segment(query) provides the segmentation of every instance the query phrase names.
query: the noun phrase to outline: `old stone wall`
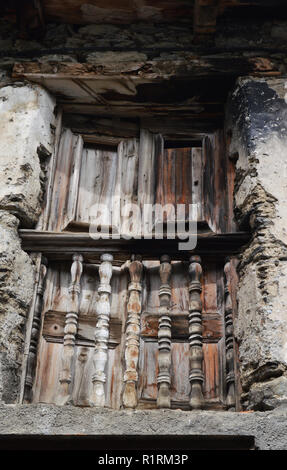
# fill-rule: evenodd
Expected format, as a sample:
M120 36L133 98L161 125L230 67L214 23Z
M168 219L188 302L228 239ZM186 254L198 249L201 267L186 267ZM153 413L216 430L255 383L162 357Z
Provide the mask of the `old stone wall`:
M287 203L287 108L285 100L285 79L261 79L247 78L240 79L230 98L226 128L231 136L230 157L236 161L236 180L234 202L236 215L242 227L250 227L253 234L252 240L243 252L239 266L238 315L235 321L235 335L239 343L239 350L243 393L242 400L245 407L260 410L267 410L287 401L287 318L285 313L287 305L287 233L286 229Z
M21 248L21 243L17 230L20 222L23 227L33 227L37 221L41 210L42 191L41 186L41 167L39 155L45 149L48 154L53 151L53 128L54 116L53 112L55 103L52 97L40 87L22 84L0 88L0 204L0 401L7 403L14 403L18 398L26 320L33 294L34 282L34 268L31 259Z
M116 55L117 60L124 60L129 61L171 58L177 59L184 56L186 51L192 50L195 54L199 51L205 51L206 60L213 55L219 59L228 51L235 53L241 52L244 57L252 57L260 52L263 67L267 67L268 63L264 64L265 56L277 63L282 73L286 72L287 63L286 28L286 21L267 21L259 18L242 21L230 18L218 20L216 31L215 35L198 44L194 39L193 28L192 24L178 24L138 23L125 25L103 24L88 25L46 24L46 34L40 38L21 39L14 25L0 19L0 67L4 70L11 69L15 61L23 61L28 60L44 62L49 61L66 61L97 63L114 60Z

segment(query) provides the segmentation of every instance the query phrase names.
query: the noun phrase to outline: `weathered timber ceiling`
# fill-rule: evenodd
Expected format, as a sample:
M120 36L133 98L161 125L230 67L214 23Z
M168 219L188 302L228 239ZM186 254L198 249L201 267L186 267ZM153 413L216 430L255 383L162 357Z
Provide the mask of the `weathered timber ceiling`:
M43 86L49 90L57 99L58 104L62 106L65 113L72 115L88 115L70 121L70 127L76 132L85 132L88 141L90 135L99 133L110 134L104 130L107 123L95 121L95 117L112 117L122 119L131 119L138 124L145 122L145 126L154 125L150 130L162 133L172 140L174 134L180 135L182 139L189 138L182 126L183 119L189 131L196 138L202 133L212 132L223 124L224 107L228 93L237 77L241 75L272 76L279 76L281 73L272 61L258 57L246 58L241 55L209 56L197 56L189 54L183 60L159 60L140 62L108 62L99 64L51 62L50 63L22 62L14 65L13 79L25 79ZM125 129L128 138L137 132L134 124ZM114 136L110 135L108 142L112 144L123 134L119 133Z
M119 24L129 24L139 22L146 22L159 23L176 22L193 23L195 35L203 35L215 33L217 19L223 15L233 15L248 18L252 15L255 17L264 15L267 19L273 16L282 17L285 0L61 0L8 0L0 6L0 14L17 23L22 35L26 35L33 30L44 31L45 23L52 22L65 23L78 25L85 24L100 24L104 23Z

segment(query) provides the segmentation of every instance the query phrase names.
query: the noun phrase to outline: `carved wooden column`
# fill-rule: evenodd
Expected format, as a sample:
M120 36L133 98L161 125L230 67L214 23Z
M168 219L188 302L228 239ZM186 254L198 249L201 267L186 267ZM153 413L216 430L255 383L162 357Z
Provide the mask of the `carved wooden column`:
M82 261L83 263L83 257L76 253L73 257L73 262L71 268L71 282L69 288L69 307L65 319L64 338L62 358L62 368L60 376L60 383L59 404L63 405L71 401L70 385L72 377L72 364L74 353L78 323L79 307L80 285L80 280L83 269Z
M203 390L202 392L204 378L203 371L202 329L202 311L201 292L202 288L201 283L202 274L201 259L199 256L191 256L189 270L190 281L189 288L190 299L189 306L189 330L190 352L190 374L189 378L191 385L191 394L190 405L192 409L201 409L204 403Z
M127 307L127 315L128 313L126 328L125 361L124 385L123 400L123 406L126 408L135 408L137 405L137 392L138 374L137 370L139 354L140 330L141 298L141 292L142 288L141 283L143 265L140 257L136 258L133 254L132 260L128 264L128 268L131 281L128 288L129 295Z
M38 284L36 293L36 297L34 313L33 317L29 349L27 364L27 369L25 381L25 393L24 398L28 401L32 401L32 389L34 381L36 365L37 351L39 336L41 321L41 316L43 305L43 297L45 286L45 280L47 271L47 267L48 263L46 258L42 257L40 266Z
M234 348L233 325L233 313L231 297L230 291L231 275L231 264L228 258L224 267L225 281L225 333L226 355L226 370L227 374L226 377L227 391L226 404L228 409L235 409L235 385L234 362Z
M101 257L101 264L99 268L100 284L98 289L99 297L97 304L97 322L95 332L94 372L92 380L93 384L93 390L92 401L93 405L102 407L105 406L105 396L104 385L106 381L105 367L107 362L108 354L109 325L110 315L110 303L111 287L110 282L112 275L112 266L113 256L109 254L103 254Z
M170 374L171 362L171 320L169 312L171 293L170 283L171 269L170 257L167 255L163 255L160 260L160 273L161 285L159 290L160 306L159 310L160 314L158 334L158 340L159 350L158 361L159 371L157 379L158 387L158 391L157 404L158 408L170 408L171 401L170 396L170 392L171 378Z

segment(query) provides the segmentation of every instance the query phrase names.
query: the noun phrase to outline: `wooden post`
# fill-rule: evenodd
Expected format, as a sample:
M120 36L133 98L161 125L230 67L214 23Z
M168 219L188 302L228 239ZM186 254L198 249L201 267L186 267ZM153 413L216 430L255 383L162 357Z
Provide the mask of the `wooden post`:
M202 390L204 378L202 364L203 360L202 339L202 303L200 298L202 289L201 284L202 273L201 260L200 256L191 256L189 270L190 281L189 288L190 299L189 306L189 330L190 352L190 374L189 378L191 385L191 392L190 405L192 409L200 409L203 407L204 399Z
M92 378L93 386L93 392L92 401L93 405L101 407L105 406L105 396L104 385L106 381L105 367L107 362L108 354L109 325L110 315L110 301L111 289L110 282L112 275L112 266L113 256L109 254L103 254L101 257L101 264L99 268L100 284L98 289L99 297L97 304L97 323L95 331L94 374Z
M160 314L158 334L158 344L159 350L158 361L159 371L157 379L158 387L157 408L170 408L171 402L170 395L171 375L170 377L171 357L171 320L169 311L170 305L171 291L170 284L171 268L170 257L167 255L163 255L160 260L160 273L161 285L159 290L160 306L159 310Z
M224 267L225 287L225 333L226 355L226 373L227 371L226 380L227 390L226 405L229 410L235 410L235 385L234 362L234 348L233 325L233 313L231 297L230 291L231 273L231 266L230 261L227 257L226 262Z
M31 333L27 363L24 398L26 401L31 402L32 400L32 389L34 381L36 365L37 351L41 321L41 316L43 305L43 297L45 286L45 281L47 270L48 262L46 258L42 257L39 272L39 277L38 284L36 292L36 297L34 313L32 322L32 326Z
M62 359L62 368L60 376L60 383L59 404L63 405L69 403L71 400L70 384L72 379L72 364L74 353L78 323L80 287L80 280L83 268L82 261L83 263L83 257L76 253L73 257L73 262L71 268L71 282L69 288L70 299L69 300L69 307L65 318L64 339Z
M140 328L141 300L141 291L142 289L141 282L143 266L140 256L136 258L133 254L131 262L127 263L131 281L128 288L129 296L127 307L127 312L128 314L126 328L125 361L126 366L124 376L123 406L126 408L135 408L137 405L137 392L138 374L137 369L139 356Z

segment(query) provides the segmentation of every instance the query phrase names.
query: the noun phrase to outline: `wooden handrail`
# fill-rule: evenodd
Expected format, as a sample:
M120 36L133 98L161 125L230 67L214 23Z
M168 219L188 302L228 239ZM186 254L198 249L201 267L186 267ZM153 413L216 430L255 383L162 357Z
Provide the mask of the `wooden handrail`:
M115 262L123 262L129 259L132 253L136 253L142 255L143 259L159 259L159 257L167 253L175 260L179 260L186 259L186 253L201 255L216 256L223 256L234 255L240 253L241 247L249 242L251 236L249 232L242 232L219 234L212 232L197 233L197 247L193 250L178 250L178 243L184 241L177 238L173 239L146 239L142 238L138 239L103 239L95 240L86 232L58 232L40 231L28 229L20 229L19 234L22 240L22 248L28 252L43 252L48 259L61 260L70 259L72 253L78 252L83 255L85 262L94 262L100 259L101 254L108 252L112 254Z

